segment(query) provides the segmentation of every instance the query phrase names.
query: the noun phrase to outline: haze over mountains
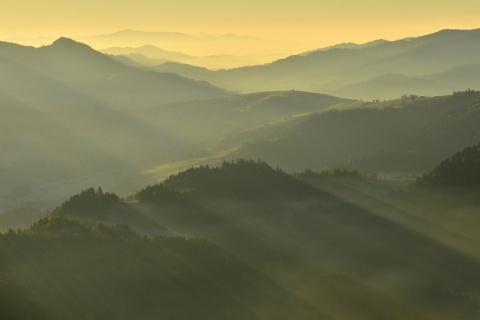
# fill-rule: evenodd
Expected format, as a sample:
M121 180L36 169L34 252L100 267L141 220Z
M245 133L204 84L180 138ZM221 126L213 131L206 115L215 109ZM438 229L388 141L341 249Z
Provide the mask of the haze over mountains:
M278 90L299 90L330 94L343 97L369 100L396 98L404 94L411 94L428 96L449 94L454 91L479 88L479 84L474 75L474 70L479 67L480 61L474 53L479 49L479 29L472 30L443 30L436 33L414 38L407 38L394 41L378 40L362 44L343 43L325 48L320 48L278 60L282 54L276 56L266 52L262 53L242 52L236 47L259 48L261 41L253 38L230 35L210 36L196 36L172 32L146 32L131 30L124 30L111 34L74 38L100 49L106 53L128 58L138 64L146 66L150 69L163 72L172 72L188 78L207 81L222 88L244 93ZM200 53L203 45L213 48L216 41L224 50L217 53ZM185 43L194 44L195 54L184 48ZM215 71L194 68L189 66L204 67L212 69L230 69ZM243 65L251 66L232 69Z
M2 166L7 169L3 181L9 181L9 186L5 185L2 194L7 195L13 190L22 190L23 197L33 192L37 195L32 200L47 199L48 188L58 186L59 181L72 180L73 185L86 187L101 176L101 180L111 186L125 181L143 180L142 171L166 162L185 160L204 149L209 148L236 133L242 132L301 113L319 111L330 104L342 99L306 93L268 93L243 97L221 99L208 102L192 102L181 105L165 106L167 102L230 96L231 92L211 86L207 83L190 80L170 73L160 73L141 70L123 65L83 44L63 38L46 47L36 48L1 43L1 63L4 71L1 76L2 114ZM17 203L17 194L5 199L4 203ZM238 140L224 145L227 150L241 144ZM299 103L298 110L289 107L288 101Z
M270 90L289 90L293 89L325 93L344 97L370 100L375 99L390 99L399 97L404 94L429 95L443 95L460 90L465 90L464 84L470 80L470 88L474 89L479 87L477 80L473 79L469 70L477 67L480 62L476 53L480 47L480 30L444 30L433 34L420 37L394 41L377 41L370 45L360 46L341 46L323 50L317 50L310 53L293 56L264 65L239 68L206 73L197 73L193 70L169 64L157 67L159 71L166 70L184 75L191 71L193 78L205 80L217 85L221 83L231 89L243 92Z
M478 73L480 65L480 29L467 31L445 30L426 36L395 41L378 40L361 45L346 43L318 49L262 65L216 71L193 65L220 62L166 45L221 42L254 43L260 40L225 35L213 38L174 33L146 33L129 30L89 39L93 42L112 41L111 48L102 53L85 44L64 37L38 49L0 41L0 318L8 320L45 319L296 319L365 320L374 319L477 320L480 315L479 193L480 151L480 97Z
M231 34L189 34L177 32L149 32L127 29L108 34L96 35L68 36L79 42L86 43L96 49L106 53L115 54L123 54L127 53L145 54L145 46L156 47L154 55L151 49L146 56L150 58L172 60L187 63L216 69L258 64L269 62L288 56L287 51L277 48L278 44L272 41L248 36L242 36ZM26 45L43 46L51 43L57 39L48 37L30 38L15 37L4 40L6 41Z
M475 87L478 31L446 31L423 37L393 42L378 41L361 46L346 45L351 49L329 48L275 62L269 65L216 71L172 63L151 67L124 64L85 45L66 38L57 39L52 45L36 48L0 42L2 114L2 162L6 168L4 179L12 184L3 188L4 208L15 206L20 199L43 202L52 197L55 204L61 195L45 197L45 192L63 180L71 188L64 188L63 196L94 184L121 188L120 193L133 192L135 183L141 185L152 179L159 179L195 163L217 163L224 157L263 158L288 170L300 170L306 167L322 168L334 165L355 167L370 171L418 174L466 143L474 143L477 136L473 121L469 125L452 127L458 139L448 148L426 146L432 133L424 134L421 128L435 122L439 113L434 107L416 108L421 105L458 106L455 102L425 99L412 104L422 117L418 118L406 111L406 123L399 128L400 136L405 125L413 128L418 147L383 144L375 144L377 149L357 147L364 144L355 141L363 135L342 139L334 124L312 126L315 120L299 124L312 113L362 106L362 102L348 101L324 95L298 91L276 91L234 96L229 89L244 86L261 89L286 87L278 82L293 81L300 87L308 81L309 89L328 69L332 78L347 77L351 81L397 68L420 74L442 68L454 68L446 73L438 73L421 79L440 79L445 82L454 81L459 88ZM392 85L396 92L409 91L397 83L415 78L397 75L376 78L383 85L372 88L377 96L394 94L383 87ZM310 145L311 137L298 135L296 139L284 137L298 123L296 131L306 133L302 126L315 128L313 137L323 137L324 143L317 139ZM410 98L379 104L384 107L410 105ZM377 161L397 156L405 160L385 165ZM287 155L292 152L290 143L304 149L294 151L303 156L293 159ZM190 78L207 79L222 84L224 89ZM433 89L452 94L448 86L434 85ZM387 137L385 128L377 128L372 135ZM357 118L349 127L362 130L362 123ZM361 92L368 92L369 84L365 82ZM474 98L467 101L475 109ZM381 115L392 111L377 111L384 122ZM451 50L462 45L466 50ZM424 87L415 86L422 95ZM364 136L366 145L373 140ZM348 111L338 117L349 117ZM285 148L281 152L278 148L282 143Z
M258 64L268 58L268 56L262 56L258 57L253 55L247 56L238 56L222 54L202 56L192 56L180 52L164 50L151 45L145 45L138 47L114 47L102 49L101 52L112 55L118 56L118 58L127 58L141 65L154 66L167 62L174 62L203 67L210 69L218 69L233 68L248 65L253 65ZM274 59L275 55L271 55L269 59Z

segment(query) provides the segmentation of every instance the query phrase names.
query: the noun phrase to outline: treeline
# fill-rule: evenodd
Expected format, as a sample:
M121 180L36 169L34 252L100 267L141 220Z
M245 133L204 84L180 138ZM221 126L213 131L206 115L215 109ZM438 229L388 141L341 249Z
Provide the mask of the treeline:
M365 172L355 169L341 168L343 169L338 168L334 168L319 172L313 171L310 169L306 169L303 171L293 174L294 178L304 179L308 179L313 178L317 179L340 178L353 178L357 179L366 178L376 178L376 174L370 174L370 175Z
M279 169L274 169L265 162L242 159L230 162L226 161L219 167L202 166L188 169L170 177L160 184L148 187L136 193L132 198L143 202L154 202L169 199L173 201L184 201L188 198L195 196L214 196L256 199L279 195L294 198L315 194L317 191Z
M72 196L58 207L53 210L52 215L57 215L68 216L73 218L85 220L93 219L95 221L100 218L104 218L109 209L113 206L122 202L116 194L105 192L99 187L96 191L94 188L89 188L79 193Z
M451 157L444 160L432 170L424 174L416 180L416 185L419 186L442 187L455 187L480 186L480 144L466 147L461 151L456 153Z

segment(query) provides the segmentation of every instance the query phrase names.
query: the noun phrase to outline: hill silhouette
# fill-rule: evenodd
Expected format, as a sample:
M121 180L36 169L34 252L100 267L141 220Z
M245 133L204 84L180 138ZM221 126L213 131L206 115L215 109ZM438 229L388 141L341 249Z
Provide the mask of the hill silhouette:
M52 212L53 215L58 215L67 216L79 220L91 218L99 220L106 217L104 215L109 211L111 207L120 203L119 197L112 193L104 193L101 188L96 189L92 188L89 188L71 197Z

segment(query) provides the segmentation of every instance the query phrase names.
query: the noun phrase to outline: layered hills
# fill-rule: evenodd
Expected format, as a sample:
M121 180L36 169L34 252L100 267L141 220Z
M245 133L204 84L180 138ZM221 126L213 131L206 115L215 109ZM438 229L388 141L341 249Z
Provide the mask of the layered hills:
M110 57L65 37L39 49L0 42L0 178L0 319L195 319L423 319L427 320L478 319L480 278L478 197L480 92L470 89L477 86L479 31L444 30L431 35L394 41L379 40L362 45L344 44L312 51L264 65L217 71L170 62L158 66L149 57ZM173 33L144 33L128 30L95 38L99 40L134 38L195 41L191 36ZM177 58L182 54L143 47L143 51ZM221 35L223 41L239 37Z
M108 188L114 188L124 195L135 190L135 184L144 185L153 177L142 173L163 164L213 156L217 158L222 154L263 133L275 124L297 116L322 111L332 104L343 101L334 97L303 92L270 92L241 96L212 86L207 83L186 79L171 73L161 73L128 67L84 45L62 37L50 46L37 48L1 43L0 62L3 71L0 77L0 124L2 156L0 160L4 184L0 189L2 210L24 206L47 207L79 189L101 184ZM62 185L60 193L50 192Z
M364 170L370 172L393 174L421 174L449 155L467 144L474 144L479 140L478 123L480 94L476 91L457 92L454 95L434 98L404 97L402 99L366 104L359 108L333 110L307 119L273 139L260 141L244 146L234 156L263 159L275 165L291 171L301 170L306 167L317 169L324 169L330 167L343 167Z
M470 68L476 68L480 63L477 53L480 47L480 30L443 30L436 33L415 38L410 38L393 41L377 41L361 46L341 45L288 57L268 64L211 72L194 73L194 78L205 80L217 85L222 85L233 90L244 92L271 90L289 90L293 89L331 94L348 98L377 99L393 99L405 94L424 95L445 95L457 90L478 89L479 84L477 80L465 84L470 78ZM169 63L155 67L155 70L167 70L186 76L190 70L180 65L173 65Z

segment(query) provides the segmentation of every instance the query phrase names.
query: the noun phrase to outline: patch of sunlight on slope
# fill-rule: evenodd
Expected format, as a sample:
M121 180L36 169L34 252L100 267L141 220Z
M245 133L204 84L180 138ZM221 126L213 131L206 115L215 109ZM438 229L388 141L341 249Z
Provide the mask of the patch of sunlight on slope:
M144 170L143 174L147 176L152 180L159 182L165 179L171 175L187 169L193 167L203 165L216 165L221 164L225 157L234 152L240 148L235 148L228 150L220 151L208 156L195 158L163 164L150 169Z
M388 198L383 195L368 192L369 188L361 184L343 183L339 182L337 186L314 185L319 189L328 192L369 212L405 228L413 232L443 245L478 261L480 261L480 253L478 249L480 246L480 236L471 236L472 232L465 232L479 224L474 223L468 227L468 222L455 225L448 216L454 215L457 221L459 218L458 212L448 212L440 210L432 211L432 207L421 203L413 203L392 198Z
M359 108L378 109L382 109L391 107L396 108L404 107L404 106L409 104L413 101L407 101L400 99L392 99L394 100L374 101L353 100L349 100L335 104L327 108L325 111L329 111L336 110L338 111Z
M354 100L349 100L347 101L341 102L328 107L325 111L338 110L344 110L362 107L363 106L363 102L362 101Z

